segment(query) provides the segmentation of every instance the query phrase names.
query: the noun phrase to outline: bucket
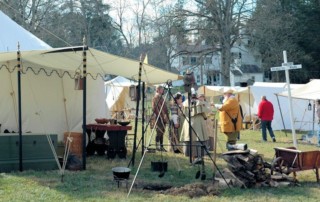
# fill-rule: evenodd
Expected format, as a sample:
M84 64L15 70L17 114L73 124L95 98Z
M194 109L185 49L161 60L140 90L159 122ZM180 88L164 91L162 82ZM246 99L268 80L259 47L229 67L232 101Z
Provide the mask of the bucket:
M163 161L151 161L151 170L154 171L158 171L163 172L161 171L167 172L168 167L168 163L167 161L161 162Z
M69 133L70 133L70 137L72 137L72 141L70 149L70 153L72 153L81 159L82 157L82 146L83 148L82 141L82 132L64 132L64 143L66 146L67 137L69 137Z

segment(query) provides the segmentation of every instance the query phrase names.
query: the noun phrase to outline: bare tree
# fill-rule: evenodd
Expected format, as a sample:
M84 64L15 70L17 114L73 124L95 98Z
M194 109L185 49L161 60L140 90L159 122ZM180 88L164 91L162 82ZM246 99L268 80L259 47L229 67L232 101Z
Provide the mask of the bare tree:
M212 49L210 50L206 50L206 54L219 51L221 55L221 65L220 69L222 85L230 85L230 66L232 61L231 52L232 45L240 38L240 30L243 26L244 21L247 17L249 12L251 12L251 8L252 1L244 0L194 0L195 7L183 9L182 15L188 17L189 24L186 30L189 32L195 32L200 34L199 42L205 40L208 45L211 45Z
M2 0L4 1L0 2L0 6L2 9L4 11L13 19L20 24L21 24L27 29L34 33L39 32L39 29L42 24L44 19L50 12L52 10L57 7L59 1L51 0Z
M133 47L134 42L133 35L133 25L128 24L129 17L124 14L128 14L130 5L128 1L124 0L119 0L115 2L113 2L113 4L112 9L115 11L116 15L113 19L113 25L115 29L119 32L125 43L127 48L132 49Z

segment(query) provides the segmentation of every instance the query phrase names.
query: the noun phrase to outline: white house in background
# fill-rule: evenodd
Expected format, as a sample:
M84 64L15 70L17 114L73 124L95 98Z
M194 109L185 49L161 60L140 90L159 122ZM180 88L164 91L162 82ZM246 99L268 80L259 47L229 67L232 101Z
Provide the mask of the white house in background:
M222 85L221 82L220 68L221 64L221 56L219 51L212 53L215 47L206 45L204 41L200 43L196 43L197 40L191 40L187 45L176 45L175 50L171 55L172 61L171 65L179 71L181 75L185 74L188 69L193 71L198 85ZM248 84L250 85L257 81L258 82L263 82L263 71L261 67L261 60L258 53L250 51L246 48L246 45L251 42L247 39L243 39L238 42L237 41L231 50L233 61L230 68L230 80L231 86L244 86ZM194 36L190 38L194 38Z

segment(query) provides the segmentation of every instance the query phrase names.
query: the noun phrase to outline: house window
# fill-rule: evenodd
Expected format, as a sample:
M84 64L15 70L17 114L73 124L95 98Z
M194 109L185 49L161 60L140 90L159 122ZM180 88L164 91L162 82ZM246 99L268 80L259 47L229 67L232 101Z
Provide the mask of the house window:
M195 57L191 57L190 59L191 65L195 65L197 62L197 58Z
M265 71L264 74L264 78L267 79L271 80L272 78L272 76L271 71Z
M182 61L183 65L188 65L189 64L188 59L188 57L182 57Z
M240 51L238 57L239 55L239 59L243 58L242 57L242 53Z
M211 86L212 82L212 76L207 76L207 84L210 84Z
M200 75L197 75L197 83L200 83Z

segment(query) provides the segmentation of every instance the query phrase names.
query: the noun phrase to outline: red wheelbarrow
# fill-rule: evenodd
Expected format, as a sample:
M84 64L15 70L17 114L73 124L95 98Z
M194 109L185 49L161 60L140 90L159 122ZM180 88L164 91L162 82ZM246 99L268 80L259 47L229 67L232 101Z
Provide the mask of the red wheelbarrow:
M311 151L302 151L298 150L294 147L290 147L284 148L280 147L276 147L275 150L275 157L272 162L271 167L271 174L273 174L273 172L277 172L282 173L288 175L292 172L295 180L296 180L296 172L307 170L315 170L316 175L316 179L319 184L320 180L319 178L320 158L320 152L319 150Z

